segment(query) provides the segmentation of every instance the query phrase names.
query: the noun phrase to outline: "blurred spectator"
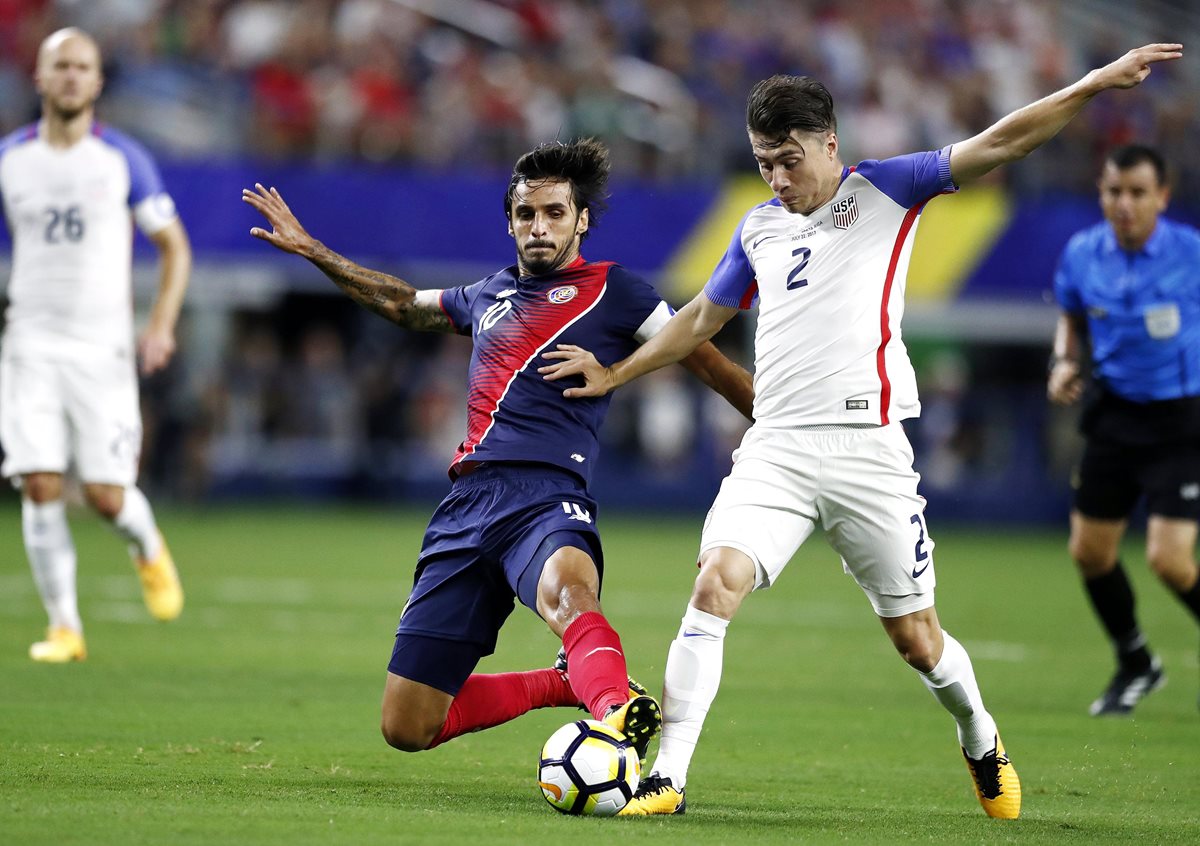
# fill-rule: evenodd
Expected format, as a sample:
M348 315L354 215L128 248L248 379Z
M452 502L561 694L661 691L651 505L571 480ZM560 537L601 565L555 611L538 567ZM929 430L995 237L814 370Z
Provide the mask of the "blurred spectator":
M0 0L0 131L27 121L34 106L22 87L38 37L57 26L74 22L94 32L110 57L108 108L136 131L182 156L246 152L284 158L348 158L451 167L456 162L497 163L541 140L589 134L606 140L619 170L664 178L752 167L742 148L744 96L753 82L776 71L816 75L839 92L838 113L857 145L847 158L876 158L916 147L936 147L959 139L1124 48L1147 40L1180 39L1200 29L1200 16L1165 4L1125 4L1115 0L891 0L867 4L841 0L445 0L56 0ZM1132 98L1096 100L1071 134L1003 177L1022 190L1089 189L1095 162L1080 159L1077 139L1089 139L1093 156L1132 137L1153 137L1181 167L1183 186L1199 185L1200 152L1191 141L1200 125L1197 95L1187 83L1194 59L1179 68L1162 70Z

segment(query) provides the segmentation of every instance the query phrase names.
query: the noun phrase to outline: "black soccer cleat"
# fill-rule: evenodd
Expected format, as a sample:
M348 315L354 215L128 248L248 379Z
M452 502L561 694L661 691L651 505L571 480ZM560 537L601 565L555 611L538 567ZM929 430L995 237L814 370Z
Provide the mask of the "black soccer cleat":
M1089 711L1092 716L1124 716L1130 714L1138 703L1146 696L1166 684L1166 676L1159 659L1154 656L1149 667L1143 670L1132 671L1120 667L1105 691L1091 705Z

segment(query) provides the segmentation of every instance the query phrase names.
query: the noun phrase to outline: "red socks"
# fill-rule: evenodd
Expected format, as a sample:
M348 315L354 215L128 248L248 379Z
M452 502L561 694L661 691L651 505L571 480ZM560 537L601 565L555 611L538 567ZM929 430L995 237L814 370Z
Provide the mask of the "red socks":
M578 617L566 630L563 637L569 668L569 678L554 668L499 674L472 674L454 699L441 730L427 748L433 748L459 735L497 726L536 708L586 705L595 719L602 719L611 706L624 704L629 698L626 663L619 637L601 613L589 612Z
M577 618L564 632L563 641L566 652L571 686L596 720L601 720L610 706L624 704L629 698L626 660L617 634L602 614L589 611Z
M577 706L580 701L562 672L552 668L500 674L471 674L453 701L442 729L427 748L431 749L459 735L500 725L533 709L560 706Z

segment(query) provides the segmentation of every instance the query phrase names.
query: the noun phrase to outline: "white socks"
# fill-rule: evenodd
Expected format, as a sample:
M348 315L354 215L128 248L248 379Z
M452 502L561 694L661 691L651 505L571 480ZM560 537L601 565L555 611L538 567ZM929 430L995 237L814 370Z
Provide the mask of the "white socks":
M129 542L131 555L144 560L154 560L161 550L161 540L150 504L140 489L135 486L129 486L124 489L123 505L112 524L119 535Z
M970 758L978 759L995 748L996 723L984 707L969 656L961 644L943 630L944 650L940 662L928 673L918 673L927 687L937 700L956 720L960 744Z
M677 790L685 785L687 770L706 716L719 688L723 659L723 641L730 622L689 605L683 618L681 627L669 650L664 679L663 710L664 721L659 751L651 771L670 779Z
M82 624L78 610L76 586L76 552L67 522L65 502L59 500L39 504L22 498L22 527L24 544L35 582L52 627L64 627L82 633Z

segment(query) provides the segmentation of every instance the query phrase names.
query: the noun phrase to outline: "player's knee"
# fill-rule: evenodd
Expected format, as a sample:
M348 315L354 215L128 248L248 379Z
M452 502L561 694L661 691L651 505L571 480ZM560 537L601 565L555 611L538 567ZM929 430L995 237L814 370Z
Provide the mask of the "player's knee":
M22 487L25 497L37 505L55 501L61 498L63 492L62 477L55 474L38 473L22 477Z
M1084 577L1089 578L1102 575L1114 566L1116 558L1110 551L1083 535L1072 534L1068 543L1068 553Z
M84 485L84 492L85 499L90 507L103 518L110 521L116 519L120 512L123 505L123 488L107 485L100 486Z
M905 662L918 671L925 673L932 671L940 660L944 646L940 626L935 616L920 613L904 617L885 620L885 627L895 648Z
M388 745L398 750L406 752L417 752L427 750L436 738L441 726L436 726L427 721L417 720L407 715L394 715L384 712L381 721L381 732Z
M537 590L537 611L556 633L560 633L581 614L600 610L599 595L599 577L597 569L590 556L581 550L573 548L561 548L548 560L539 579Z
M913 637L912 639L897 641L895 645L902 658L912 667L922 673L929 673L936 667L940 657L937 653L937 645L931 638Z
M1196 567L1192 554L1182 554L1177 550L1151 544L1147 549L1147 562L1150 568L1161 581L1178 591L1187 590L1196 580Z
M730 620L741 602L753 587L754 576L753 563L724 556L707 554L702 559L700 572L696 579L691 600L691 606Z

